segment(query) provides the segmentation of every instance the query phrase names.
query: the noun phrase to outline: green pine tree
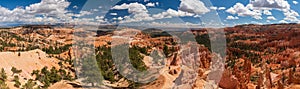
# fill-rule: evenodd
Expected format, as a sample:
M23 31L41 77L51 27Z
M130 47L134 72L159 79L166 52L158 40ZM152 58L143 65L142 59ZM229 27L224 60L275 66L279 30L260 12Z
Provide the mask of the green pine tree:
M25 83L26 84L22 86L23 88L24 89L34 89L35 84L36 86L36 82L35 82L31 79L30 79Z
M83 59L81 69L81 74L80 72L81 77L83 77L86 79L82 81L85 83L88 83L92 85L93 87L99 85L97 84L101 84L101 80L103 79L100 72L99 68L98 68L96 60L92 59L92 56L90 56L85 59Z
M5 72L4 68L2 68L0 74L0 89L9 89L9 88L5 82L7 80L7 76Z
M12 77L14 74L18 74L22 72L22 70L18 70L17 68L13 67L11 69L12 73L13 71Z

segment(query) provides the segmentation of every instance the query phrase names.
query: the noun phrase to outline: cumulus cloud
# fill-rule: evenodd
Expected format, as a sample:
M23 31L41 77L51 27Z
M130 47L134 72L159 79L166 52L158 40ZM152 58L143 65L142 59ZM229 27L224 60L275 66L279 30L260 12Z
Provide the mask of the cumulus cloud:
M96 22L106 22L104 19L103 21L104 17L105 16L96 16L95 18Z
M176 17L195 16L194 15L196 14L187 12L180 10L176 10L170 9L170 8L165 11L155 14L152 15L148 13L147 7L146 9L147 4L145 5L136 2L134 3L130 3L126 4L126 3L119 5L117 5L111 8L112 9L116 9L120 10L127 9L128 11L131 15L129 16L124 16L122 19L121 23L128 22L132 22L145 21L149 21L159 19L169 18ZM116 20L119 18L114 18L112 19ZM151 3L154 4L156 3ZM152 6L154 5L149 5Z
M136 2L134 3L127 4L125 3L121 5L117 5L111 8L114 9L118 9L119 10L124 9L128 9L129 14L130 13L137 14L146 13L149 11L145 8L147 7L142 4Z
M0 11L1 9L0 16L0 20L1 22L16 23L57 23L65 22L70 23L81 22L79 18L77 17L83 17L81 16L92 14L91 12L86 11L82 11L78 14L71 13L71 12L67 10L70 4L71 3L65 0L41 0L41 2L32 4L28 6L24 7L18 7L11 10L8 9L0 6ZM78 8L77 6L73 6L73 8Z
M159 2L154 3L158 6L159 4Z
M295 5L299 3L296 1L292 1L294 5L295 3Z
M236 16L227 16L228 17L225 19L231 20L235 20L240 18Z
M150 7L154 7L155 5L155 3L147 3L146 6Z
M117 20L123 20L123 18L122 17L118 17Z
M250 16L256 19L261 19L261 15L262 15L260 12L260 10L251 10L251 6L247 5L249 6L244 6L244 5L240 3L236 3L233 7L231 7L225 11L231 14L237 14L239 16Z
M219 7L218 10L225 10L227 8L223 7Z
M92 11L96 12L100 11L97 9L92 9Z
M21 7L15 8L12 10L10 10L6 8L0 6L0 11L1 9L0 16L0 20L3 22L34 22L45 21L47 20L52 22L53 21L63 20L72 19L65 13L69 13L68 12L66 9L70 4L71 3L64 0L43 0L39 3L32 4L28 6L27 6L24 8ZM43 16L41 17L35 17L38 15Z
M282 23L288 23L288 22L284 20L280 20L279 22Z
M80 11L79 14L73 14L69 13L70 15L68 16L81 17L87 15L91 15L92 13L93 12L85 11Z
M251 5L255 8L253 9L266 9L270 10L270 9L272 10L273 9L277 10L282 11L282 12L285 16L284 20L287 21L298 21L298 17L297 19L298 15L299 17L298 13L293 10L290 9L290 3L289 5L288 1L284 0L252 0L249 5ZM266 15L268 15L267 13Z
M111 19L116 20L118 20L119 21L124 19L122 17L118 17L118 18L115 17Z
M182 10L177 11L172 9L168 9L167 11L153 15L153 18L158 19L166 18L177 17L191 16L195 15L194 14L186 12L180 11Z
M289 3L285 0L250 0L250 4L254 5L253 6L253 7L265 9L270 9L271 7L271 9L275 8L280 9L290 9L290 7Z
M95 19L104 19L104 16L96 16Z
M133 16L134 17L126 16L125 15L123 22L132 22L143 21L147 21L159 19L171 18L176 17L180 17L191 16L195 16L193 15L195 14L186 12L179 10L178 11L171 9L169 9L165 11L157 14L149 15L147 15L149 16L142 19L141 17L140 19L136 18ZM149 19L144 19L147 18Z
M265 10L264 9L263 14L268 15L272 15L272 14L269 10Z
M217 10L219 8L217 7L211 6L210 9L213 10Z
M120 5L116 5L110 9L115 9L119 10L124 9L128 9L129 8L129 4L124 3Z
M197 14L204 14L210 11L205 5L204 3L199 0L181 0L180 7L179 5L179 10L186 12Z
M211 6L210 9L213 10L225 10L227 8L223 7L219 7Z
M78 9L78 6L74 5L76 6L73 6L74 9Z
M250 3L245 6L244 5L240 3L236 3L233 7L231 7L225 11L231 14L237 14L239 16L250 16L256 19L262 19L262 14L269 16L273 14L269 11L272 10L277 10L282 12L285 16L284 20L287 21L294 21L294 22L298 21L298 12L296 12L293 10L291 10L289 3L285 0L250 0Z
M119 14L116 13L110 13L110 15L115 16Z
M285 17L284 20L289 21L295 22L299 20L298 19L297 17L300 15L296 12L297 11L291 10L289 11L288 11L284 13Z
M29 6L25 7L26 13L33 14L38 14L50 16L59 17L63 15L68 12L67 11L66 9L70 4L70 2L63 0L43 0L39 3L36 3Z
M153 20L153 18L148 14L148 10L145 8L147 7L142 4L135 2L136 3L132 3L126 4L126 3L119 5L115 5L117 6L112 7L112 9L120 9L118 10L124 9L128 9L128 12L133 15L132 16L130 19L130 17L126 17L125 19L130 22L132 21L136 21L149 20Z
M267 20L275 20L277 19L273 16L269 16L268 15Z

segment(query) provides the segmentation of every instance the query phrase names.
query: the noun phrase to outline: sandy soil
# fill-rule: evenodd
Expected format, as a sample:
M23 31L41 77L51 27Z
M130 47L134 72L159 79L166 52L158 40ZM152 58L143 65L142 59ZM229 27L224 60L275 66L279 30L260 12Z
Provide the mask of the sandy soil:
M14 83L10 81L13 79L13 78L11 70L12 67L15 67L22 70L22 73L19 74L20 81L22 84L22 85L29 79L33 79L33 76L32 78L31 74L33 70L41 69L46 66L49 68L54 67L59 68L58 61L57 59L47 57L48 55L44 52L40 50L36 49L37 50L33 50L26 52L20 52L20 54L22 55L18 56L18 52L0 52L0 64L1 62L0 68L4 68L8 76L8 86L12 89L14 89L13 85Z
M84 89L82 88L74 88L71 84L67 84L71 82L66 81L61 81L57 83L56 83L48 88L49 89Z

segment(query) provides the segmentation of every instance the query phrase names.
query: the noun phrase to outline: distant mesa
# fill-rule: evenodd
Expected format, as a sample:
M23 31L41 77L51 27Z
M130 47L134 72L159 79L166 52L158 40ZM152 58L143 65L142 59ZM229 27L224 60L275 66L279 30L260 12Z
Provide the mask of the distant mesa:
M257 24L245 24L233 26L236 27L249 27L262 26L269 26L282 25L300 25L296 23L278 23L276 24L263 24L265 25Z
M157 37L168 36L166 37L173 36L167 32L160 29L154 28L148 28L144 30L141 32L148 34L153 38Z
M119 26L117 25L99 25L98 28L101 29L115 29Z

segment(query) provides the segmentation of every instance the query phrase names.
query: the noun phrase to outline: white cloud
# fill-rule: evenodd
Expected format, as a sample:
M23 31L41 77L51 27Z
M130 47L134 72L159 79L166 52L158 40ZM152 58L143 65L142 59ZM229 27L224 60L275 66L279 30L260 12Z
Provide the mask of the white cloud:
M273 16L269 16L268 15L267 20L278 20Z
M280 11L285 15L284 20L286 21L290 21L295 22L299 21L298 18L299 14L293 10L291 10L289 3L285 0L250 0L250 3L245 6L244 5L240 3L237 3L233 6L225 11L231 14L238 14L240 16L250 16L256 19L262 19L261 14L267 15L269 16L273 14L269 11L272 10L276 10Z
M104 19L103 21L104 17L105 16L96 16L95 18L96 22L106 22Z
M269 10L265 10L264 9L263 14L268 15L272 15L272 14Z
M74 9L78 9L78 6L74 5L76 6L73 6Z
M262 25L262 23L256 21L252 21L249 23L253 24L257 24Z
M211 6L210 9L213 10L225 10L227 8L223 7L219 7Z
M125 16L123 22L131 22L144 21L148 21L158 19L163 19L167 18L180 17L190 16L194 16L194 14L192 13L184 12L180 10L177 11L172 9L167 9L169 10L156 14L150 16L149 14L149 17L145 17L149 19L140 19L134 18L134 15L133 17L127 16Z
M294 5L295 3L295 5L299 3L296 1L292 1Z
M92 11L96 12L100 11L97 9L92 9Z
M155 3L147 3L146 6L150 7L154 7L155 5Z
M118 10L123 9L128 9L129 14L130 13L137 14L146 13L149 11L145 8L147 7L142 4L140 4L136 2L134 3L127 4L125 3L121 5L117 5L112 8L113 9L120 9Z
M36 3L29 6L25 7L26 13L33 14L38 14L45 15L53 17L53 16L60 17L64 17L61 15L63 15L68 12L67 11L66 9L70 4L71 3L64 0L43 0L39 3Z
M233 7L231 7L225 11L231 14L237 14L239 16L250 16L256 19L261 19L261 15L262 15L260 10L251 10L252 7L248 5L246 6L244 6L244 5L240 3L236 3Z
M179 17L189 16L193 16L194 14L186 12L184 12L180 10L177 11L172 9L168 9L167 11L153 15L153 18L158 19L166 18Z
M253 6L253 7L261 9L275 9L273 8L282 9L290 9L290 7L289 3L285 0L250 0L250 4L254 5Z
M71 14L71 16L77 17L81 17L87 15L91 15L92 13L88 11L80 11L80 13L78 14Z
M110 9L118 9L116 10L124 9L128 9L130 5L130 4L128 4L124 3L120 5L116 5ZM137 4L138 4L138 3L137 2ZM133 4L131 4L131 5L132 5Z
M158 6L159 4L159 2L154 3Z
M25 7L18 7L11 10L8 9L0 6L0 11L1 9L0 16L0 21L4 23L8 23L6 22L13 23L28 23L26 24L35 23L71 23L75 24L80 23L95 23L95 21L98 22L105 22L105 20L101 19L89 18L84 18L84 16L93 14L92 12L88 11L80 11L79 14L72 13L72 12L67 10L70 4L71 3L66 0L41 0L41 2L32 4ZM70 8L78 8L77 6L73 6Z
M285 17L284 20L293 22L297 22L298 20L298 18L293 16L288 16L290 17Z
M123 18L122 17L118 17L117 20L123 20Z
M66 9L70 4L71 3L64 0L43 0L39 3L35 3L25 7L25 8L20 7L10 10L4 7L2 7L0 6L1 13L0 11L0 21L5 22L25 22L29 23L34 22L51 22L64 21L71 20L70 14L66 14L69 13ZM41 17L36 17L36 16L40 16Z
M210 11L205 5L204 3L198 0L181 0L180 7L179 5L179 10L186 12L198 14L204 14Z
M110 13L110 15L115 16L119 14L116 13Z
M225 10L227 8L223 7L219 7L218 10Z
M289 21L295 22L299 20L298 19L297 17L299 16L298 12L294 11L295 10L291 10L286 12L283 14L287 17L284 18L284 20Z
M282 23L288 23L288 22L284 20L280 20L279 22Z
M128 9L128 13L129 13L133 16L131 17L127 16L126 18L124 17L127 22L133 22L147 20L153 20L153 18L148 14L148 10L145 8L147 7L142 4L135 2L136 3L132 3L126 4L126 3L119 5L115 5L117 6L112 7L112 9Z
M99 19L104 19L104 16L97 16L94 18L98 20Z
M239 16L243 16L251 14L253 12L248 8L244 6L244 5L240 3L236 3L233 7L231 7L225 11L231 14L238 14Z
M96 16L95 18L97 24L97 22L104 23L108 21L104 20L104 16Z
M235 20L240 18L236 16L235 17L233 16L227 16L228 17L225 19L231 20Z
M149 14L147 9L146 6L149 7L155 6L160 4L158 2L154 3L148 3L145 5L136 2L134 3L126 3L119 5L114 6L110 9L123 10L127 9L128 11L131 15L127 16L124 16L122 21L119 23L130 22L149 21L159 19L169 18L176 17L194 16L197 14L203 14L209 12L210 10L206 8L203 2L196 0L181 0L181 2L179 7L178 9L180 10L174 10L169 8L169 9L163 12L158 13L153 15ZM117 18L113 18L116 20L117 20ZM222 9L224 8L219 8Z
M134 2L136 3L132 3L126 4L126 3L112 7L112 9L120 9L118 10L124 9L128 9L128 12L132 15L128 16L125 16L123 17L121 22L119 23L130 22L134 22L145 21L149 21L157 19L162 19L166 18L179 17L189 16L193 16L196 14L192 13L191 13L180 10L177 11L172 9L169 9L163 12L156 14L151 15L149 14L147 9L145 5L138 3ZM116 21L119 18L115 18ZM153 2L152 4L154 4Z
M217 7L211 6L210 9L213 10L217 10L219 8Z
M115 17L111 19L116 20L118 20L119 21L124 19L122 17L118 17L118 18Z

